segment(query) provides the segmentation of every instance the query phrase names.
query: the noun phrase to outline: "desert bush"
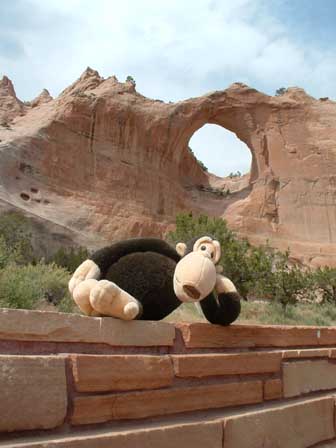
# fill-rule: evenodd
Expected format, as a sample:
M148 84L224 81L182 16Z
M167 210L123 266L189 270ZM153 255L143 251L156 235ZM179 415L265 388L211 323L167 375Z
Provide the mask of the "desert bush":
M284 87L280 87L282 88L278 88L275 93L276 96L280 96L286 93L287 89Z
M296 303L300 294L311 292L313 283L311 272L291 264L289 251L282 253L273 249L267 244L262 246L254 247L245 239L240 239L229 229L225 220L218 218L213 218L203 215L194 218L192 214L181 214L176 217L176 231L168 233L167 238L169 242L188 241L194 237L206 234L214 237L220 242L222 249L222 256L220 262L224 270L224 275L232 280L243 298L253 297L251 298L265 297L278 302L283 308Z
M31 234L29 222L27 218L21 214L14 212L8 212L0 215L0 230L1 246L3 251L5 246L7 247L8 251L12 251L16 262L22 264L32 262L35 260L33 248L31 242Z
M193 156L199 165L202 169L203 171L207 172L208 170L207 166L200 160L196 157L192 149L188 146L188 149L189 151Z
M242 175L240 171L238 169L238 171L233 173L232 171L229 175L229 176L231 179L234 178L241 177Z
M321 267L316 270L313 275L314 286L316 290L320 292L323 303L327 302L331 303L335 305L336 303L336 269L328 267Z
M89 252L86 248L82 247L78 247L74 248L72 247L70 248L60 248L52 257L49 261L56 264L57 266L62 267L66 269L71 273L75 271L78 266L89 257Z
M13 263L24 264L25 261L23 256L20 250L20 248L15 248L17 247L12 248L7 245L5 239L0 234L0 269L4 268L7 264Z
M222 256L220 263L224 269L224 274L234 282L241 295L245 298L252 293L261 292L261 285L257 281L262 279L263 281L270 276L273 260L273 253L269 247L260 247L256 248L252 247L246 239L238 239L235 234L229 229L225 220L218 218L213 218L203 215L194 218L192 214L179 214L176 218L176 230L167 235L168 241L175 244L179 241L187 241L198 235L207 234L214 237L220 242L222 249Z
M131 82L135 87L136 83L136 82L134 78L130 75L129 74L126 78L126 82Z
M60 249L48 263L35 259L32 246L29 221L22 215L10 212L0 216L0 307L35 309L47 304L53 305L61 311L70 312L74 310L74 306L68 292L68 282L70 278L70 273L74 271L82 261L88 257L87 249L81 248Z
M314 285L313 276L309 269L304 269L294 264L294 265L289 262L289 251L283 253L277 251L275 265L270 276L268 285L265 284L264 291L269 291L271 298L280 304L285 308L289 305L295 305L297 302L299 297L304 297L307 299L313 299L314 290L312 289Z
M38 263L35 265L30 264L23 266L18 265L14 263L10 263L3 268L0 272L0 307L31 309L36 309L46 302L56 306L67 307L67 303L71 303L67 287L70 276L66 270L53 264L48 264Z

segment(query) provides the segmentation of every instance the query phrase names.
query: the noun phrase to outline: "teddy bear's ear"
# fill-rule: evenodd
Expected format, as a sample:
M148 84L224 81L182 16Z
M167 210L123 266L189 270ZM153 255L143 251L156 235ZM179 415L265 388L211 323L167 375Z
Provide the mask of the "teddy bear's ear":
M176 250L178 254L182 257L185 255L187 247L185 243L181 242L180 242L176 244Z

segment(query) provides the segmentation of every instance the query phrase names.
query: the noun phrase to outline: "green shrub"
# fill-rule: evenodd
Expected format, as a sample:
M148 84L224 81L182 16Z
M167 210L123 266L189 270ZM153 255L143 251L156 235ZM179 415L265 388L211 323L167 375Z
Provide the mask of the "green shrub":
M60 249L48 264L36 260L33 254L29 221L22 214L11 212L0 215L0 307L32 309L37 308L46 304L51 304L61 311L70 312L74 310L74 304L68 292L69 273L74 271L88 256L87 249L81 248Z
M322 302L328 302L336 304L336 269L328 267L321 267L316 270L313 275L314 285L316 289L320 291L322 298Z
M286 93L287 89L284 87L280 87L282 88L278 88L275 93L276 96L280 96Z
M220 263L223 267L225 276L229 277L234 283L243 298L252 297L266 297L278 302L285 308L290 304L295 304L300 294L305 293L312 288L312 276L310 271L304 271L289 262L289 252L282 253L273 249L268 244L254 248L246 239L240 239L227 227L227 223L221 218L213 218L203 215L194 218L191 214L181 214L176 217L176 230L169 233L167 237L169 242L187 241L197 236L207 234L216 238L221 243L222 253Z
M136 81L135 80L132 76L128 75L126 78L126 82L130 82L131 83L135 86L136 85Z
M194 218L191 214L181 214L176 217L176 230L167 234L168 241L175 244L179 241L187 241L198 235L208 234L214 237L220 242L222 249L222 256L220 262L224 269L224 275L230 278L235 284L241 295L245 298L250 294L257 293L262 293L261 286L258 281L265 281L270 276L273 262L273 252L267 246L256 248L252 247L246 239L239 240L234 233L229 229L225 220L218 218L213 218L203 215Z
M62 304L65 307L66 302L70 300L68 292L68 283L70 276L66 270L53 264L47 264L39 263L35 265L30 264L23 266L12 263L4 267L0 272L0 307L31 309L36 309L43 303L47 302L56 305Z
M20 250L14 247L15 248L10 248L6 243L4 238L0 234L0 269L2 269L7 265L11 263L15 263L24 264L24 258Z
M231 179L234 178L241 177L242 175L240 171L238 169L238 171L234 173L232 171L229 175L229 176Z
M71 273L73 273L79 265L89 257L89 252L86 248L82 247L78 247L76 248L60 248L53 256L50 261L50 262L54 263L58 266L67 269Z
M7 213L0 215L0 237L2 241L1 248L3 251L5 245L9 251L12 251L15 257L15 261L22 264L31 262L35 260L33 248L31 242L31 230L29 221L26 217L19 213L13 212L7 212Z
M277 261L276 266L271 278L272 279L270 287L273 288L273 292L272 297L285 308L290 304L296 304L299 296L306 298L312 297L313 278L309 270L304 270L296 265L290 267L288 260L288 255L285 254Z
M202 169L203 171L207 172L208 170L207 166L200 160L196 157L192 149L188 146L188 149L189 151L193 156L199 165Z

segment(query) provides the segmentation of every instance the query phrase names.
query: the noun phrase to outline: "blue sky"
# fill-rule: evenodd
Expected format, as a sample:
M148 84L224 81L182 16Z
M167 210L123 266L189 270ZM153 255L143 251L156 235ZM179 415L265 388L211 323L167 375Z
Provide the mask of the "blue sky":
M167 1L145 0L1 0L0 23L0 75L5 74L13 80L18 96L24 100L32 99L45 87L55 96L78 77L88 65L105 77L115 74L121 82L130 74L136 79L138 91L146 96L167 101L175 101L203 94L213 90L223 89L238 80L271 95L278 87L301 86L312 96L336 98L336 0L171 0ZM250 162L249 150L234 136L221 128L217 129L208 125L193 136L191 146L198 157L214 172L222 174L237 170L248 171Z

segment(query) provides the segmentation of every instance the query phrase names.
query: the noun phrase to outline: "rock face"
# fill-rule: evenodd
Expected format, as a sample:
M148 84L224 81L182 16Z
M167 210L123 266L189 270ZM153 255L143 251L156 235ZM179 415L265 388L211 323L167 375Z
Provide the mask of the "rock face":
M7 127L9 122L14 118L19 115L23 115L25 111L25 107L23 103L17 98L15 92L14 87L11 81L8 77L4 76L0 82L0 126Z
M336 126L336 103L316 100L297 88L291 88L282 96L270 97L242 84L234 84L227 89L173 104L148 99L136 92L132 82L119 83L115 77L104 79L95 71L88 68L79 79L54 100L46 93L25 105L17 99L11 82L5 77L0 84L0 118L5 116L9 123L0 127L0 200L41 219L59 226L74 234L74 241L94 248L115 239L130 236L163 236L173 223L176 213L189 210L227 219L231 227L255 243L270 241L271 245L284 249L291 246L293 256L313 265L328 263L336 265ZM189 141L194 132L207 123L217 124L235 133L251 149L252 161L250 176L231 188L229 197L217 194L226 182L202 170L188 148Z
M53 98L52 97L47 89L43 89L41 93L32 101L28 104L32 107L36 107L41 105L42 104L52 101Z

